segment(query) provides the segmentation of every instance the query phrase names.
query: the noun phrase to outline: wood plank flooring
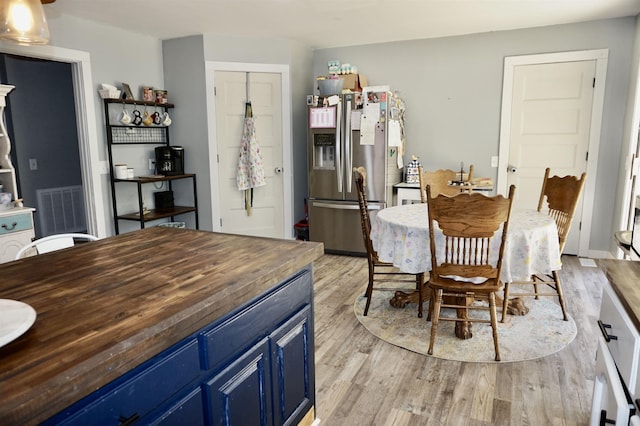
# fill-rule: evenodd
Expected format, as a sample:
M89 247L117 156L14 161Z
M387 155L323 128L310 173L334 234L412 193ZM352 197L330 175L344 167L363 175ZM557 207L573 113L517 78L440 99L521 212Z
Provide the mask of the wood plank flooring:
M378 339L361 326L352 311L355 297L363 290L367 280L366 258L331 255L325 255L314 264L315 309L316 414L322 425L584 425L589 423L596 349L597 321L605 276L598 268L581 266L578 257L563 256L562 280L569 313L577 323L578 335L571 344L556 354L532 361L499 364L467 363L443 360L411 352ZM415 311L410 305L411 314Z

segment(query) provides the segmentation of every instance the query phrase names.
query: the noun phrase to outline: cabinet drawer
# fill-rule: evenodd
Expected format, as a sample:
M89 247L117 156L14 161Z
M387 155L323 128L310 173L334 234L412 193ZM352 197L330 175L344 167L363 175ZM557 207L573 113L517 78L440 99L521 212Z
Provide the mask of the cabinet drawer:
M80 407L72 407L69 411L73 416L60 423L66 425L87 425L116 424L123 419L129 419L137 416L142 417L163 403L201 373L197 340L194 339L180 348L171 352L163 360L151 359L152 367L145 364L141 365L142 371L135 373L131 376L123 376L123 381L99 391L99 397L82 407L83 400L79 402ZM60 418L55 418L52 423L57 424Z
M599 322L604 338L604 333L611 338L606 345L624 381L627 385L631 395L635 395L636 391L638 371L638 360L640 356L640 336L610 285L606 283L603 288L603 294Z
M242 312L232 316L228 319L212 329L200 335L206 363L205 369L210 369L218 366L229 360L261 337L268 335L273 326L282 323L293 313L298 311L302 307L312 302L312 282L310 270L305 270L302 274L297 276L291 281L278 289L264 299Z
M596 359L596 366L593 393L593 398L590 425L603 424L627 425L629 421L632 406L627 399L613 359L609 352L606 342L603 338L598 338L598 347Z
M33 228L32 217L31 213L25 213L23 214L19 214L8 216L0 217L0 235L2 235L20 231L28 230Z
M205 426L205 414L202 390L198 387L176 403L175 402L167 408L163 408L159 417L149 422L150 425L157 426L183 425L196 426Z

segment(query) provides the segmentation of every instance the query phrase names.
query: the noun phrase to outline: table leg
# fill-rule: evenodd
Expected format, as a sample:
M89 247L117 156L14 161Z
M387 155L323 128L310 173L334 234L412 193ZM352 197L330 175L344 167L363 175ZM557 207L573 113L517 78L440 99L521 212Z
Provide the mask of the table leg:
M392 307L400 309L405 307L411 303L418 303L419 292L417 291L410 292L396 291L394 295L389 302ZM455 335L461 339L467 339L472 337L472 323L465 321L457 321L455 325ZM430 300L430 290L426 283L423 288L423 303ZM457 310L458 318L468 319L468 311L462 308ZM451 304L453 301L454 296L444 296L444 303ZM473 302L473 297L465 297L467 305Z
M419 295L418 291L407 292L398 290L390 300L389 302L392 307L400 309L401 308L405 308L408 304L413 303L418 303ZM426 283L423 287L423 302L429 301L430 297L430 291Z
M468 339L473 337L472 330L472 323L468 321L455 321L455 336L463 340ZM474 297L465 297L445 296L445 303L447 303L446 299L449 297L452 303L459 305L465 304L467 306L474 302ZM460 307L457 311L457 317L460 319L468 319L468 310Z

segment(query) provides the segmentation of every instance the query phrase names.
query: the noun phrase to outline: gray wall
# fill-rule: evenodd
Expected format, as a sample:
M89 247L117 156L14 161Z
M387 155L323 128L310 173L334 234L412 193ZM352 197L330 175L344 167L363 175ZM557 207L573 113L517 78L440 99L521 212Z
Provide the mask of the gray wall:
M617 174L620 164L623 127L637 22L633 17L567 25L462 36L311 51L308 47L292 41L221 37L208 35L162 42L157 39L62 15L48 17L54 46L90 52L92 66L91 73L94 84L127 82L137 91L141 85L163 87L169 90L170 101L178 105L173 114L190 114L175 121L175 131L192 137L179 142L198 152L209 149L198 144L204 143L207 131L199 114L203 114L204 61L226 61L289 64L291 73L294 176L294 220L301 219L303 200L306 196L305 95L314 91L314 77L326 73L326 61L335 59L356 65L372 84L388 84L403 95L407 108L407 154L418 154L426 167L452 167L463 161L474 163L478 174L496 177L496 169L490 168L489 157L497 155L503 61L505 56L605 48L609 49L609 63L594 211L591 250L607 250L612 230L611 215L616 200ZM187 163L194 161L195 168L206 172L198 178L199 188L209 194L207 170L195 152L187 157ZM100 160L106 160L101 100L96 96L95 105L99 142L104 148ZM147 155L132 154L129 162L145 167ZM106 174L103 180L103 194L109 194ZM110 227L111 211L105 213ZM190 102L197 112L190 113Z
M608 250L612 231L613 206L616 200L617 173L619 161L636 23L633 17L522 30L496 32L444 38L319 50L314 52L313 76L326 74L326 62L332 59L358 66L359 72L367 77L370 85L387 84L399 92L406 104L406 134L407 140L405 162L411 154L418 155L425 168L457 168L461 162L474 164L476 175L497 178L497 169L490 168L490 157L498 154L501 99L504 57L544 53L608 48L609 52L604 110L590 246L591 250Z
M203 42L203 36L194 36L183 38L163 41L163 65L166 87L176 108L172 111L171 144L183 146L185 150L185 171L197 174L198 208L200 229L211 230L212 218L211 207L211 189L208 177L210 173L207 126L207 116L205 86L205 76ZM189 182L174 182L174 195L177 205L180 205L181 196L180 185ZM191 227L193 215L186 215L187 222ZM191 201L187 200L184 205L190 205Z
M212 196L210 183L209 150L207 135L207 118L205 86L205 62L225 62L279 64L288 64L291 78L292 108L293 184L294 191L293 212L294 222L303 217L303 200L306 196L307 189L306 152L306 101L305 94L309 93L308 78L311 72L312 57L310 49L298 43L286 40L269 40L246 37L227 37L204 35L163 41L165 82L169 92L175 93L175 102L181 106L175 109L176 124L172 130L173 143L185 146L186 156L186 169L198 174L198 197L201 228L211 230L214 219L211 207Z
M161 40L89 21L63 15L47 16L52 37L50 42L52 46L90 53L91 65L91 76L95 89L94 103L98 142L101 147L100 160L107 161L106 134L104 124L103 103L97 91L101 83L108 83L118 86L123 82L128 83L136 96L140 98L140 86L164 87L162 60ZM136 170L136 174L148 174L148 164L149 150L124 150L120 159ZM102 175L101 195L106 198L105 205L106 211L97 213L104 215L109 234L113 234L113 225L110 189L108 175ZM132 190L125 193L119 200L133 209L137 204L136 193ZM121 232L138 228L137 223L121 222Z

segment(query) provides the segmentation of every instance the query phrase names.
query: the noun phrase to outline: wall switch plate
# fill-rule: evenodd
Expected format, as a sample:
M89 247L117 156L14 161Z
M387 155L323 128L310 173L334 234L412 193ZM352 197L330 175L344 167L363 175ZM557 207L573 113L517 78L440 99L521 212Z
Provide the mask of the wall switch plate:
M499 157L497 156L492 156L491 159L491 167L493 168L497 168L498 166Z
M37 159L35 158L29 158L29 164L30 170L38 170Z
M149 170L154 171L155 171L155 159L151 158L148 161L149 164L148 165Z

